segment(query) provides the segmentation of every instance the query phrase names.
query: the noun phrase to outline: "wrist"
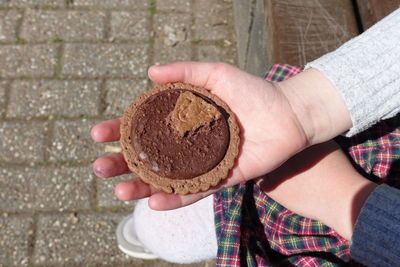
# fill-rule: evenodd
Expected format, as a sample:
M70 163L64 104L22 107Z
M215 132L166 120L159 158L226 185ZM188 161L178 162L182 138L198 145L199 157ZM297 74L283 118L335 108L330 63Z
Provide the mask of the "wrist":
M295 114L307 137L308 143L310 145L318 144L331 139L338 135L347 131L352 125L351 118L345 103L342 97L330 80L318 70L311 68L287 80L276 84L282 91L288 100Z
M319 219L334 229L342 236L347 240L351 240L356 222L361 210L369 196L376 187L378 185L361 176L357 179L353 178L353 182L350 182L346 188L343 188L342 194L333 198L331 204L331 210L337 210L338 213L327 212L324 217Z

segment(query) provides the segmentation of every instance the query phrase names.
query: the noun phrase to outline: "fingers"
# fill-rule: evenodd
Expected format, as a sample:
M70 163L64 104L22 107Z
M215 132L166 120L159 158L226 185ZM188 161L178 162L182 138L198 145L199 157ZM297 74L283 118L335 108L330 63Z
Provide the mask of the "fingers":
M115 188L115 195L121 200L125 201L138 199L148 197L157 192L153 187L145 183L140 179L139 178L135 178L130 180L119 183Z
M131 172L130 171L126 163L122 154L123 153L113 153L99 158L93 163L92 167L93 171L98 177L105 178L116 176L124 174Z
M115 188L115 194L117 198L123 201L135 200L147 197L149 197L149 205L151 209L158 210L170 210L183 207L194 203L199 200L208 196L214 193L219 189L214 189L206 192L202 192L195 194L182 195L170 194L156 190L155 188L147 184L138 178L135 178L130 180L119 183Z
M102 122L94 126L91 130L91 135L93 140L97 142L109 142L118 141L120 138L120 123L121 125L120 119L112 119L114 120L110 120Z
M193 194L184 195L170 194L163 192L157 192L152 194L149 200L149 205L151 209L158 210L170 210L186 206L194 203L224 188L232 186L244 181L243 172L238 168L234 168L230 173L229 178L225 179L219 184L217 186L213 187L206 191Z
M193 84L193 85L210 89L212 89L217 81L222 76L219 74L227 69L233 69L233 67L227 64L223 63L209 63L187 62L177 62L168 65L160 66L153 66L149 68L148 73L150 79L154 82L158 84L162 84L170 82L181 82Z
M148 202L151 209L156 210L171 210L183 207L194 203L222 189L239 183L243 181L240 170L235 171L237 172L232 172L232 176L230 178L226 179L218 185L204 192L199 192L199 193L183 195L166 193L156 189L152 186L144 182L140 178L136 178L126 181L120 182L115 188L115 194L117 198L123 201L135 200L147 197L150 197Z
M149 202L150 207L155 210L169 210L179 208L193 203L212 193L201 193L189 195L180 195L170 194L156 190L155 188L149 185L144 182L139 178L135 178L130 180L119 183L115 188L115 194L118 199L125 201L134 200L147 197L150 197Z
M159 192L151 196L148 203L149 203L150 208L156 210L170 210L179 208L192 204L201 199L213 193L212 191L206 191L208 192L203 192L195 194L183 195L170 194L163 192Z

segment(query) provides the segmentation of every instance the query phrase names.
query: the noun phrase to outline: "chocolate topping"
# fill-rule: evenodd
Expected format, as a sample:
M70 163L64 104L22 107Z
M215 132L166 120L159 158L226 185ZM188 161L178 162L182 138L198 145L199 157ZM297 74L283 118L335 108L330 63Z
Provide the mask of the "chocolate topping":
M230 139L229 129L227 119L223 116L226 112L221 113L222 109L209 99L202 95L188 90L165 90L149 97L137 110L132 122L131 143L139 158L147 168L159 175L173 179L189 179L205 173L213 169L224 158Z
M181 93L175 105L174 109L167 118L168 123L170 123L173 129L175 129L179 134L182 137L189 132L192 134L201 126L208 125L212 122L220 118L221 114L216 107L208 103L200 97L199 97L188 91L184 91L186 92Z

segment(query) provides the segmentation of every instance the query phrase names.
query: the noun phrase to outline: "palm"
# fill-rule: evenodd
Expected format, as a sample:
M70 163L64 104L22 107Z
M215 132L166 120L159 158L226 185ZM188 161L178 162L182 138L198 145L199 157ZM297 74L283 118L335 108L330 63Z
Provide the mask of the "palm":
M242 76L236 75L231 75L232 79L219 79L210 91L224 100L236 115L241 127L241 150L236 167L239 171L226 183L229 185L235 184L241 180L248 180L262 175L272 170L277 167L289 157L300 150L305 146L306 139L297 122L285 97L270 83L242 72Z
M234 185L244 180L248 180L262 175L276 168L292 155L304 148L306 140L288 103L282 93L271 84L261 79L248 74L230 66L206 63L177 63L161 68L169 68L160 73L154 73L149 77L157 83L174 82L178 81L191 83L206 88L226 102L231 109L236 114L241 130L241 144L237 162L226 182L208 191L186 196L168 195L164 193L155 191L152 187L145 184L138 179L121 183L117 188L116 192L118 197L124 200L141 198L151 195L152 207L158 209L166 209L175 208L192 203L224 187ZM128 171L121 155L109 155L97 160L94 164L94 170L99 176L106 177L118 175ZM114 141L119 139L119 121L115 120L102 123L93 128L92 134L95 141ZM199 73L204 77L193 75L194 70ZM187 66L192 67L188 75ZM97 171L102 168L101 172Z

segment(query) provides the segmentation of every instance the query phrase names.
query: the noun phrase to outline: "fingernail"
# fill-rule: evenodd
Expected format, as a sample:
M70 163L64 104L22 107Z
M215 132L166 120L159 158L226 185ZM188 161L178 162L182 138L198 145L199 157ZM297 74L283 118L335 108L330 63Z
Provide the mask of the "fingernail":
M100 175L104 175L104 169L99 167L98 167L94 168L94 170L95 174Z
M152 74L153 70L151 69L154 69L154 66L151 66L148 70L148 72L147 72L150 79L152 78Z
M152 72L158 69L164 65L160 65L159 63L155 63L157 64L150 66L152 67L149 67L148 71L151 72Z

